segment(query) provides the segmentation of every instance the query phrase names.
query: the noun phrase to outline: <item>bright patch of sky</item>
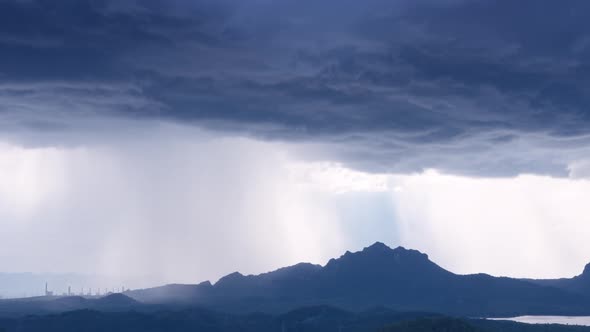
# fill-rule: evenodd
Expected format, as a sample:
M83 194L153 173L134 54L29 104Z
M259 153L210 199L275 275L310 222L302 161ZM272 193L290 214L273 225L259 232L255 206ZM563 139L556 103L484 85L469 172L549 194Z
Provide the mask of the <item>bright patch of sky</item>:
M0 263L6 271L69 272L153 276L153 282L194 282L207 279L214 280L229 272L258 273L302 261L324 264L330 258L339 256L346 250L357 250L376 241L418 249L429 254L432 260L457 273L481 272L522 277L559 277L577 275L589 260L590 210L585 198L590 196L590 180L524 175L512 178L480 178L446 175L433 170L410 174L373 174L350 169L334 162L304 162L289 153L289 146L243 138L213 137L194 139L180 135L177 139L136 140L114 146L99 146L51 148L25 147L4 143L0 145L0 239L5 249L0 256Z

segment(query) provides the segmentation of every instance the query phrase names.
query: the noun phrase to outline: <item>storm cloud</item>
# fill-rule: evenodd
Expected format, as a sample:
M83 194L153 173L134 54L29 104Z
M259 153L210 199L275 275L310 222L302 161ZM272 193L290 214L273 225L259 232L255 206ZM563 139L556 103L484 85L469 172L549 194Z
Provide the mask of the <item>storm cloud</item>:
M383 1L294 1L288 0L222 1L42 0L13 1L4 0L0 2L0 113L2 136L26 143L35 135L63 136L62 132L88 132L88 119L103 118L103 125L92 124L93 130L112 131L113 120L181 122L216 131L244 135L258 139L296 142L313 146L304 153L306 158L339 161L352 168L373 172L415 172L432 167L450 173L484 176L510 176L523 173L569 175L571 164L584 162L589 150L590 113L588 109L590 25L583 14L590 9L586 1L573 1L565 5L549 1ZM49 144L65 144L46 138L36 140Z
M585 198L590 191L590 39L589 2L457 0L0 0L0 243L0 264L6 272L107 274L118 279L139 277L146 283L213 281L230 272L258 273L301 261L321 264L347 250L357 250L376 241L422 250L446 267L461 273L482 272L523 277L574 276L588 261L589 214Z

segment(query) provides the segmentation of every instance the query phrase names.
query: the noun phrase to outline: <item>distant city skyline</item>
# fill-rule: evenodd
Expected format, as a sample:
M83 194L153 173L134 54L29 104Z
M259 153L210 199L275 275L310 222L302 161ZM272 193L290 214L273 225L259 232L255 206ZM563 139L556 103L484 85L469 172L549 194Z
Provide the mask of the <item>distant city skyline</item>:
M15 298L45 296L83 295L88 296L90 291L92 296L101 295L119 292L123 289L133 289L133 287L125 286L131 283L140 288L150 287L159 285L158 281L154 283L146 282L143 277L120 279L104 276L73 274L74 273L64 274L22 273L8 273L0 272L0 297L5 298Z

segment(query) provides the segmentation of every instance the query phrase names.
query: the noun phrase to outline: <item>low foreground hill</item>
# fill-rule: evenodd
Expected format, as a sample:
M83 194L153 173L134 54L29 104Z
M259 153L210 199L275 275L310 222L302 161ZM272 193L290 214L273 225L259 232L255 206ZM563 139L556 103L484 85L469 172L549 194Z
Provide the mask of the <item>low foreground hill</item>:
M381 332L420 332L424 331L433 332L485 332L485 329L475 326L466 320L443 317L438 317L434 318L425 318L400 322L387 326L381 329Z
M8 319L0 319L0 332L104 332L183 332L188 331L211 332L231 332L235 331L250 332L394 332L590 332L590 328L585 327L558 325L530 325L512 322L460 319L422 313L400 313L382 309L359 313L353 313L330 307L318 306L298 309L281 315L255 314L239 315L224 314L204 309L188 309L177 311L162 311L149 313L129 312L102 312L85 310L42 316L31 316Z

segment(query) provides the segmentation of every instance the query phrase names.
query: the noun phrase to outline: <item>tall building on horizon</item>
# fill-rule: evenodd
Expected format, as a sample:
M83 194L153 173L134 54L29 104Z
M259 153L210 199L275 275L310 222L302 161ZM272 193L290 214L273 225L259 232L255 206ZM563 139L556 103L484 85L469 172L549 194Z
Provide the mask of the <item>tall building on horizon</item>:
M53 291L49 291L48 288L48 284L46 281L45 286L45 296L53 296Z

